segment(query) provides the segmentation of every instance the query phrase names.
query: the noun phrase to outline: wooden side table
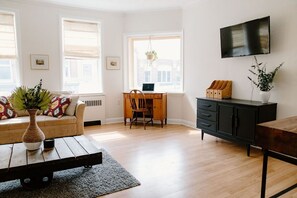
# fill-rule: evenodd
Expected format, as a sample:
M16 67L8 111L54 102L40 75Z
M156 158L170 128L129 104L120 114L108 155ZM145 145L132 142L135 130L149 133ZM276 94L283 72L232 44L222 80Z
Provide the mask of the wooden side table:
M263 151L263 164L262 175L261 194L261 198L265 197L266 184L267 170L268 158L269 156L292 164L297 165L297 116L289 117L290 118L281 119L269 122L262 123L257 126L255 139L256 145L262 147ZM297 183L291 186L272 196L273 197L278 197L287 192L297 187Z

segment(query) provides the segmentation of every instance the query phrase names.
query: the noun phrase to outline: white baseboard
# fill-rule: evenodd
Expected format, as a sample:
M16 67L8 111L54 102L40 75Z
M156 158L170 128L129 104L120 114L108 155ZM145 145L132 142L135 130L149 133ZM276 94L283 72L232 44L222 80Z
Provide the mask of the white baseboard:
M191 128L196 128L196 123L185 120L179 119L167 119L167 123L170 124L178 124L190 127ZM124 118L123 117L119 117L117 118L106 118L105 123L102 124L108 124L123 123Z

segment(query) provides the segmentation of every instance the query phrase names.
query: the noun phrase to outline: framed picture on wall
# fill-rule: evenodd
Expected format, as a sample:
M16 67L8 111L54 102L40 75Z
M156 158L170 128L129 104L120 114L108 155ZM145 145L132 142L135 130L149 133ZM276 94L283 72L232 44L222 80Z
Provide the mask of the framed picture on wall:
M34 70L48 70L49 68L49 57L48 55L32 54L30 55L31 61L31 69Z
M109 70L119 70L120 68L120 57L113 57L110 56L106 57L106 68Z

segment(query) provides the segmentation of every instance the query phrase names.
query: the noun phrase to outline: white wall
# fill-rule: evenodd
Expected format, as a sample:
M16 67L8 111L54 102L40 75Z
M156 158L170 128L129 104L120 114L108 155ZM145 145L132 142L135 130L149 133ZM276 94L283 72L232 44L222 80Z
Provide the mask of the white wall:
M222 1L216 0L208 0L189 5L183 9L183 15L185 67L185 97L183 103L185 111L184 110L183 119L187 120L195 125L196 113L196 101L195 97L204 97L206 88L216 79L227 79L233 81L233 98L250 99L252 90L250 81L246 78L249 74L248 70L254 62L253 56L220 59L220 40L219 29L223 27L262 17L266 16L270 16L271 24L271 54L257 56L259 62L263 62L267 63L267 68L273 69L282 62L286 62L275 78L275 85L271 95L270 102L278 102L277 117L281 118L297 114L297 107L296 103L297 93L297 83L296 79L297 75L297 41L296 37L297 33L297 1L287 0L226 0ZM253 100L260 100L258 92L255 87L253 96Z
M61 72L60 25L60 17L71 17L89 20L101 21L102 27L102 57L103 89L106 96L106 110L107 118L120 117L122 116L122 107L120 103L123 79L122 70L106 70L105 63L105 56L119 56L122 60L122 52L123 16L121 13L105 12L100 12L96 11L49 5L40 3L24 3L20 1L17 3L4 0L0 0L0 9L16 11L19 17L18 20L20 26L17 27L21 37L20 44L22 75L23 80L22 84L31 87L37 84L41 77L43 80L44 88L57 91L61 89ZM30 70L30 54L45 54L49 55L49 70Z
M181 121L188 125L195 126L196 114L196 97L205 97L205 90L214 79L229 79L233 81L233 98L251 99L251 85L247 78L249 74L248 70L253 62L253 57L245 57L220 59L220 44L219 29L222 27L269 15L271 19L271 54L257 56L259 61L267 62L267 66L273 68L284 60L285 64L276 77L275 85L270 100L278 103L278 118L297 114L297 106L295 102L297 95L296 89L297 85L296 77L297 71L297 25L297 2L292 0L226 0L222 1L216 0L201 1L189 5L182 10L177 10L146 12L138 12L126 14L111 12L103 12L42 4L40 3L28 4L17 1L0 0L0 9L16 11L19 17L19 29L21 40L20 44L23 85L32 86L38 83L39 79L43 78L45 88L52 90L59 90L61 85L60 21L60 17L78 17L91 20L98 20L102 22L102 29L103 85L106 96L106 106L107 122L119 121L123 118L122 96L125 75L123 65L120 70L105 70L105 56L119 56L123 62L123 34L169 32L184 31L184 86L185 94L168 94L168 119L174 121ZM50 59L50 70L30 70L30 54L48 54ZM254 89L253 100L259 100L258 92Z

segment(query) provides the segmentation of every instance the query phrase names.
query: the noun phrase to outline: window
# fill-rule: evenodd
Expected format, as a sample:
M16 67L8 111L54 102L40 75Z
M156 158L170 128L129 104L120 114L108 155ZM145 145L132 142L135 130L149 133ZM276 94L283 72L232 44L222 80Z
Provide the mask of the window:
M16 35L15 14L7 12L0 11L0 95L10 95L11 91L17 86L19 85L18 67L17 42Z
M97 93L102 92L101 72L100 43L100 24L97 22L91 22L81 21L70 19L62 19L63 31L62 37L63 43L63 90L67 91L71 91L75 93Z
M183 74L182 63L181 38L181 34L169 35L163 35L145 36L128 36L128 44L129 48L128 52L129 64L129 88L141 88L143 83L147 82L151 82L155 83L155 91L176 92L183 92ZM155 61L151 62L147 61L146 52L153 50L157 52L157 57L158 57Z

